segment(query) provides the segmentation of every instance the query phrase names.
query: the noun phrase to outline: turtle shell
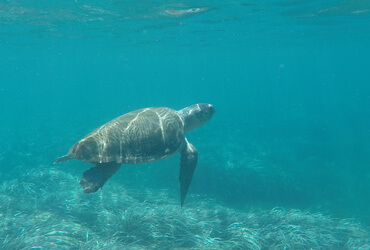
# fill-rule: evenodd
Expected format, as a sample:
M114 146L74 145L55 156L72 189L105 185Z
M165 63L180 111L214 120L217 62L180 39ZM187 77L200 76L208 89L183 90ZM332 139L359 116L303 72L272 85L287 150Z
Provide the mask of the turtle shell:
M184 134L184 122L181 116L174 110L163 107L158 108L147 108L134 111L123 115L107 123L91 132L74 145L67 154L68 158L78 159L94 164L112 162L133 164L146 162L150 162L166 158L178 152L185 139Z

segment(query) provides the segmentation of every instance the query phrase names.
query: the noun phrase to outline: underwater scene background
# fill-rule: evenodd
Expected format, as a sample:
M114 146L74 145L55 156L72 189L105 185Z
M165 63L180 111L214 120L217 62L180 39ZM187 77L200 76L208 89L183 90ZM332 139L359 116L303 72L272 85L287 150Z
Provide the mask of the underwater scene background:
M364 0L334 1L277 0L261 1L129 1L125 0L93 1L8 1L0 1L0 249L370 249L369 231L370 217L370 2ZM139 108L165 106L178 110L196 103L212 103L217 111L209 123L187 134L187 138L199 151L198 165L184 207L180 208L178 181L179 155L154 163L124 166L97 193L85 195L78 183L83 172L90 167L87 163L75 160L53 166L55 160L66 153L73 144L95 128L120 115Z

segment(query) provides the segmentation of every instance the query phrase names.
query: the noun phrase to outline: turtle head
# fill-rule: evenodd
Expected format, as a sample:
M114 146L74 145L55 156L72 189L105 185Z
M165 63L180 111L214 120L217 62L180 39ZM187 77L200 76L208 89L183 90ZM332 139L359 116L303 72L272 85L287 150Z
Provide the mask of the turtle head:
M180 116L184 119L184 128L185 132L201 126L210 120L215 112L213 105L209 104L196 104L191 106L190 106L179 111L178 112Z

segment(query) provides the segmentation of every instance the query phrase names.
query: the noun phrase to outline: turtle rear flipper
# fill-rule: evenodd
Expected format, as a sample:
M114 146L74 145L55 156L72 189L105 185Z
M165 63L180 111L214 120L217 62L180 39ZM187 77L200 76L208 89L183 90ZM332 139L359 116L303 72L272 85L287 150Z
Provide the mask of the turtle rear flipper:
M182 208L190 185L191 183L195 168L196 168L198 157L198 153L194 146L185 139L186 143L186 145L182 151L181 150L180 167L180 173L179 177L180 187L181 202L181 206Z
M94 166L96 167L93 167L84 172L82 177L79 183L82 187L84 193L92 193L96 192L99 188L102 188L106 181L114 174L118 171L121 165L121 163L110 162L108 163L99 163Z

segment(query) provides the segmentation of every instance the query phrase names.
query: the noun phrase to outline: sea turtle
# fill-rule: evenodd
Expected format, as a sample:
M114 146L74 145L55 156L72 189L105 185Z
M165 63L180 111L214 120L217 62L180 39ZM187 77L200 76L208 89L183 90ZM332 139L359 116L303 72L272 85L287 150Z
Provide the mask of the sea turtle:
M185 133L204 124L210 120L215 111L214 107L210 104L196 104L177 111L164 107L156 107L146 108L130 112L114 119L94 130L72 146L67 155L61 157L56 160L54 164L72 159L77 159L96 165L83 173L80 183L83 189L84 193L92 193L103 187L104 183L114 174L119 170L121 164L134 164L150 162L161 160L169 157L177 153L181 153L180 162L180 171L179 178L180 186L181 206L182 208L197 163L198 157L197 151L193 145L186 140Z

